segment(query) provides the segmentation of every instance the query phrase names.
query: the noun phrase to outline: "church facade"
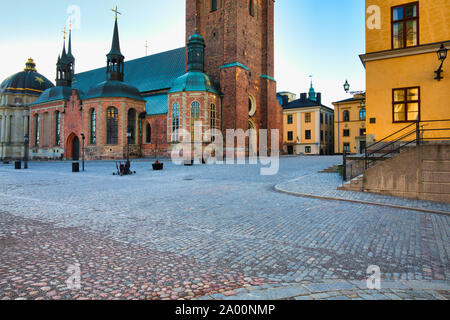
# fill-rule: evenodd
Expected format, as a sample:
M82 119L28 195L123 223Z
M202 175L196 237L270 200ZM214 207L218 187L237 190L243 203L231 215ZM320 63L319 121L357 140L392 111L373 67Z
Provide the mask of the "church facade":
M239 0L227 4L223 1L211 1L187 0L186 15L187 46L169 51L126 62L120 50L119 31L116 17L111 51L107 55L107 67L75 74L75 59L72 54L72 39L70 34L68 52L65 47L57 63L56 87L47 89L30 107L30 157L37 159L59 159L78 160L84 150L86 159L123 159L129 151L130 157L151 157L158 154L168 156L175 145L183 141L178 132L183 129L194 137L194 130L200 130L200 135L210 129L217 129L225 134L228 129L280 129L280 140L277 147L281 144L282 110L276 96L276 85L273 67L273 24L274 0L255 1ZM257 136L246 139L246 150L259 148ZM270 135L267 140L271 149ZM244 151L233 147L234 151Z

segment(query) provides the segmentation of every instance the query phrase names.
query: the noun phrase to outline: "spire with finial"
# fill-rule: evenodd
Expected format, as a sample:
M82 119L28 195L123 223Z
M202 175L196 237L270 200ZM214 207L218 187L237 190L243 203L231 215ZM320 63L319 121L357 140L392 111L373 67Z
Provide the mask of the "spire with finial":
M309 95L308 99L314 101L316 101L316 94L315 90L313 86L312 78L312 74L310 77L311 78L311 82L310 86Z
M72 83L73 74L72 69L72 65L68 55L67 54L65 45L66 35L67 34L65 29L64 27L63 35L64 33L63 42L63 48L61 56L58 56L57 64L57 68L56 85L59 86L71 87Z
M24 71L34 72L37 72L36 68L36 64L34 62L32 58L29 58L27 62L26 63L26 69L25 67Z
M69 23L69 32L68 47L67 58L70 63L72 71L72 77L75 73L75 59L72 53L71 33L71 20Z
M111 50L107 55L107 80L114 81L123 81L124 77L124 57L121 53L120 46L118 26L117 15L121 13L117 9L117 5L114 11L114 9L111 10L115 13L115 21L113 37L112 43Z

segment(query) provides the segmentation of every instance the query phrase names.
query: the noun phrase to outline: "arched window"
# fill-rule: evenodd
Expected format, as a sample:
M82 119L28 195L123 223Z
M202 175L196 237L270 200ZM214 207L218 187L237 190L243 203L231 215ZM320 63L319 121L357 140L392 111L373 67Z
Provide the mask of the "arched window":
M255 13L254 0L249 0L249 14L254 17L255 15Z
M130 138L129 139L129 144L136 144L136 112L134 109L130 109L128 112L128 125L127 132L130 132L131 134Z
M345 122L349 122L350 120L350 114L348 110L345 110L343 113L343 121Z
M196 121L197 123L200 119L200 103L196 101L193 101L191 105L191 141L194 141L195 135L195 129Z
M254 97L250 95L249 98L249 116L252 117L256 114L256 103Z
M217 127L216 122L217 118L216 117L216 108L215 104L211 104L210 109L210 127L211 129L215 129Z
M217 0L211 0L211 11L216 11L217 9Z
M60 145L60 141L61 137L60 138L61 129L60 131L61 120L61 116L59 111L56 111L55 116L55 146L59 146Z
M146 125L146 142L147 144L151 143L151 126L148 122Z
M37 113L34 117L34 139L35 137L34 143L35 147L38 147L40 142L40 135L39 120L39 116Z
M106 143L109 145L114 145L118 144L118 111L115 107L111 107L107 109L107 139Z
M360 110L360 119L361 121L365 121L366 119L366 109L364 108Z
M178 141L178 133L180 122L180 108L178 103L174 103L173 105L172 116L172 141Z
M90 115L90 138L89 142L91 145L95 145L96 143L96 110L94 109L92 109Z

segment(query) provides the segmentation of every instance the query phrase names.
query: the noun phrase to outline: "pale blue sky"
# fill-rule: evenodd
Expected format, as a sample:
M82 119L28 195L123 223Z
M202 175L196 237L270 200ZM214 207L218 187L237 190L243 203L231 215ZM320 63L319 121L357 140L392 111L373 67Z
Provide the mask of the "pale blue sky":
M105 54L109 51L114 20L111 8L117 4L123 14L120 18L119 25L122 51L128 61L145 55L145 41L149 41L149 53L155 53L184 46L185 32L185 0L94 0L43 0L37 1L20 0L13 2L2 2L0 14L0 53L0 81L21 70L28 57L34 57L38 71L53 81L55 77L55 64L62 47L62 31L69 16L66 9L74 4L81 9L80 29L73 30L73 44L74 54L77 60L77 72L105 66ZM331 102L348 97L341 87L347 78L354 90L363 90L365 86L364 69L357 55L364 53L365 26L364 15L364 0L276 0L275 5L275 75L278 85L278 91L305 92L309 89L309 75L313 74L313 81L317 91L322 92L326 104L331 106Z

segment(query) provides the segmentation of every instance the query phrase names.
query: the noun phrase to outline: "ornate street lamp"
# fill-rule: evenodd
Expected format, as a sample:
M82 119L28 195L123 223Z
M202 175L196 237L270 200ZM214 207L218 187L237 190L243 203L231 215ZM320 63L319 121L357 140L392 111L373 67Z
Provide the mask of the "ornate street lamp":
M362 108L365 108L366 104L365 106L365 100L362 100L360 105L361 105Z
M447 57L447 53L448 49L445 48L444 44L441 44L441 46L437 53L438 57L438 58L441 62L441 64L438 70L435 71L436 75L435 80L439 81L443 78L441 74L443 71L442 69L444 61L445 61Z
M344 89L346 93L348 93L350 88L350 86L347 80L346 81L344 85Z
M85 169L85 136L83 132L81 133L82 141L82 170L84 173Z

